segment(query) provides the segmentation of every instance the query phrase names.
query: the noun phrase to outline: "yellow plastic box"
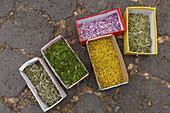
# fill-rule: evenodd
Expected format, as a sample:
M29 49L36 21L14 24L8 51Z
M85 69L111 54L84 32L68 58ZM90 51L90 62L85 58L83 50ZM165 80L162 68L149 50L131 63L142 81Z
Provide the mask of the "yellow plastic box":
M136 54L143 55L152 55L157 54L157 34L156 19L156 8L146 7L127 7L127 8L124 13L125 24L127 29L124 34L124 54L127 55L132 55ZM150 35L152 40L151 53L141 53L129 51L129 47L128 34L128 14L130 14L131 13L142 13L149 16L150 26Z

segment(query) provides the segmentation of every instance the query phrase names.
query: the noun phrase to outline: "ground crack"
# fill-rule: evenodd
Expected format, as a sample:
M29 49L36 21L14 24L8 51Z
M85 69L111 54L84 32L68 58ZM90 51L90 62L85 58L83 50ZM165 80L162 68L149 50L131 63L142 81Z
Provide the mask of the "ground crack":
M151 79L164 85L168 87L169 89L170 87L170 82L169 82L158 77L150 74L149 73L137 72L137 74L142 76L146 77L146 79L150 78Z
M167 36L159 36L158 39L158 43L164 43L162 42L170 41L170 38Z
M3 50L8 49L14 51L19 52L24 55L26 55L26 57L30 58L39 57L37 55L33 55L26 52L25 51L24 49L14 48L12 48L12 47L1 44L0 45L0 52L5 51Z
M26 107L30 105L36 104L37 103L36 100L32 94L32 93L28 88L28 86L19 96L15 97L1 97L0 95L0 100L2 100L5 105L11 109L12 109L16 112L18 113L19 111Z
M13 18L21 12L23 12L25 7L23 4L19 3L17 3L17 7L13 10L15 11L11 11L7 17L3 17L2 16L3 20L0 24L0 30L2 28L3 24L7 22L9 20Z

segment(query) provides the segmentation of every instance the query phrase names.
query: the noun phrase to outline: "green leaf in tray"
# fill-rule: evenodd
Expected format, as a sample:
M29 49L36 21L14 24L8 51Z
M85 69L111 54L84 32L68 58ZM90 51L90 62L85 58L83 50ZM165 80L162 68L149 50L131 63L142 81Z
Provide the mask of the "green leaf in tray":
M80 63L75 54L70 48L67 44L62 38L61 40L59 40L46 49L45 54L46 57L50 63L50 65L54 68L56 73L58 74L60 78L67 87L71 86L73 84L79 80L84 76L87 74L87 73L84 66Z

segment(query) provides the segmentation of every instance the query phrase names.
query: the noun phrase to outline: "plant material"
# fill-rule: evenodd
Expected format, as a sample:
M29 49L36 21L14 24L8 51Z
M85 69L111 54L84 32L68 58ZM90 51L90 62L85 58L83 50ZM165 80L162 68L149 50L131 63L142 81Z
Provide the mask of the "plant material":
M119 20L118 16L115 12L115 14L110 15L106 17L102 18L101 19L88 22L85 22L78 25L79 27L79 29L82 40L86 40L92 38L106 34L111 33L118 31L122 30L121 29L120 23Z
M146 53L151 53L151 50L152 40L150 36L150 28L149 17L147 15L134 13L130 13L128 16L128 29L129 35L128 33L129 37L129 50L133 52Z
M98 81L102 89L105 88L113 86L124 82L123 79L121 70L120 66L120 62L118 58L117 54L113 47L112 42L110 38L102 38L104 39L100 39L94 40L89 42L88 46L89 50L89 53L91 57L91 61L93 65L95 72L96 75L98 79Z
M45 71L42 65L38 62L34 63L36 64L32 64L32 65L27 67L24 71L24 72L30 80L36 89L38 94L40 98L47 106L51 106L52 105L61 99L61 96L59 92L54 84L51 79L47 72Z
M59 76L62 81L66 86L67 87L71 86L73 84L79 80L87 74L87 73L84 66L83 66L77 58L75 54L70 48L67 44L62 38L61 40L60 40L53 44L49 47L46 49L45 54L46 57L50 63L50 64L55 70L55 71Z

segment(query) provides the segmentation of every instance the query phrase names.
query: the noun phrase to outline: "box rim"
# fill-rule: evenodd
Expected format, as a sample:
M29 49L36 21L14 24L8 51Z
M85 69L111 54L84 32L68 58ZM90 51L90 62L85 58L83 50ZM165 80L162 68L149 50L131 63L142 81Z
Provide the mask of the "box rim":
M100 36L96 38L94 38L87 40L86 44L88 52L88 53L90 60L90 61L92 65L95 76L95 77L97 81L98 87L99 85L99 90L103 90L103 91L108 89L120 86L128 83L129 82L128 73L127 76L127 82L124 82L113 86L107 87L102 89L100 85L97 77L96 74L93 64L91 61L91 58L88 46L89 41L95 40L105 37L106 38L110 38L108 37L114 36L115 39L115 36L111 34L109 35ZM127 74L127 72L126 67L125 65L125 70ZM123 58L121 54L122 60ZM122 72L122 67L121 70ZM119 49L119 51L120 51L120 50ZM123 61L124 63L124 60ZM122 74L122 76L123 76L123 75Z
M156 19L156 8L150 7L127 7L124 13L126 19L125 23L126 25L126 29L125 33L126 31L126 36L123 37L125 38L126 37L127 40L124 42L124 46L125 46L127 50L124 50L124 55L131 55L135 54L142 55L156 55L157 53L157 34ZM141 53L137 52L129 51L129 43L128 39L129 41L128 32L128 10L131 9L142 9L153 10L154 25L155 37L154 36L155 43L154 44L155 48L155 52L153 53Z
M75 18L76 27L79 37L80 41L82 45L85 45L88 39L82 41L82 37L81 37L78 25L77 21L92 17L106 13L112 11L117 10L118 15L120 19L120 21L123 27L123 30L118 31L110 33L105 34L103 35L99 35L102 36L112 34L116 34L117 33L126 31L126 27L121 13L120 10L120 8L118 7L107 11L105 11L101 13L96 14L85 17L80 18L76 19ZM98 36L96 37L92 37L95 38L100 37Z
M88 16L76 19L75 18L76 21L80 20L91 17L95 16L106 13L112 11L119 9L119 7L106 11L99 13Z
M44 60L43 59L36 57L32 59L25 62L19 69L21 75L29 88L36 99L42 110L45 112L52 108L58 104L67 96L66 94L59 84L55 83L54 82L54 81L49 74L49 73L40 60ZM49 106L47 106L41 99L38 94L37 95L33 89L35 89L37 93L37 91L35 87L27 76L23 71L25 68L37 62L38 62L42 65L44 69L48 74L53 83L59 92L61 96L61 100L60 98L59 101L55 102L53 105ZM45 105L48 107L46 108L44 108L41 103L41 102ZM33 87L32 87L27 83L30 82ZM29 63L30 63L30 65L26 65ZM28 80L25 79L26 76ZM63 93L63 94L61 93L62 91ZM58 82L57 79L56 81Z

